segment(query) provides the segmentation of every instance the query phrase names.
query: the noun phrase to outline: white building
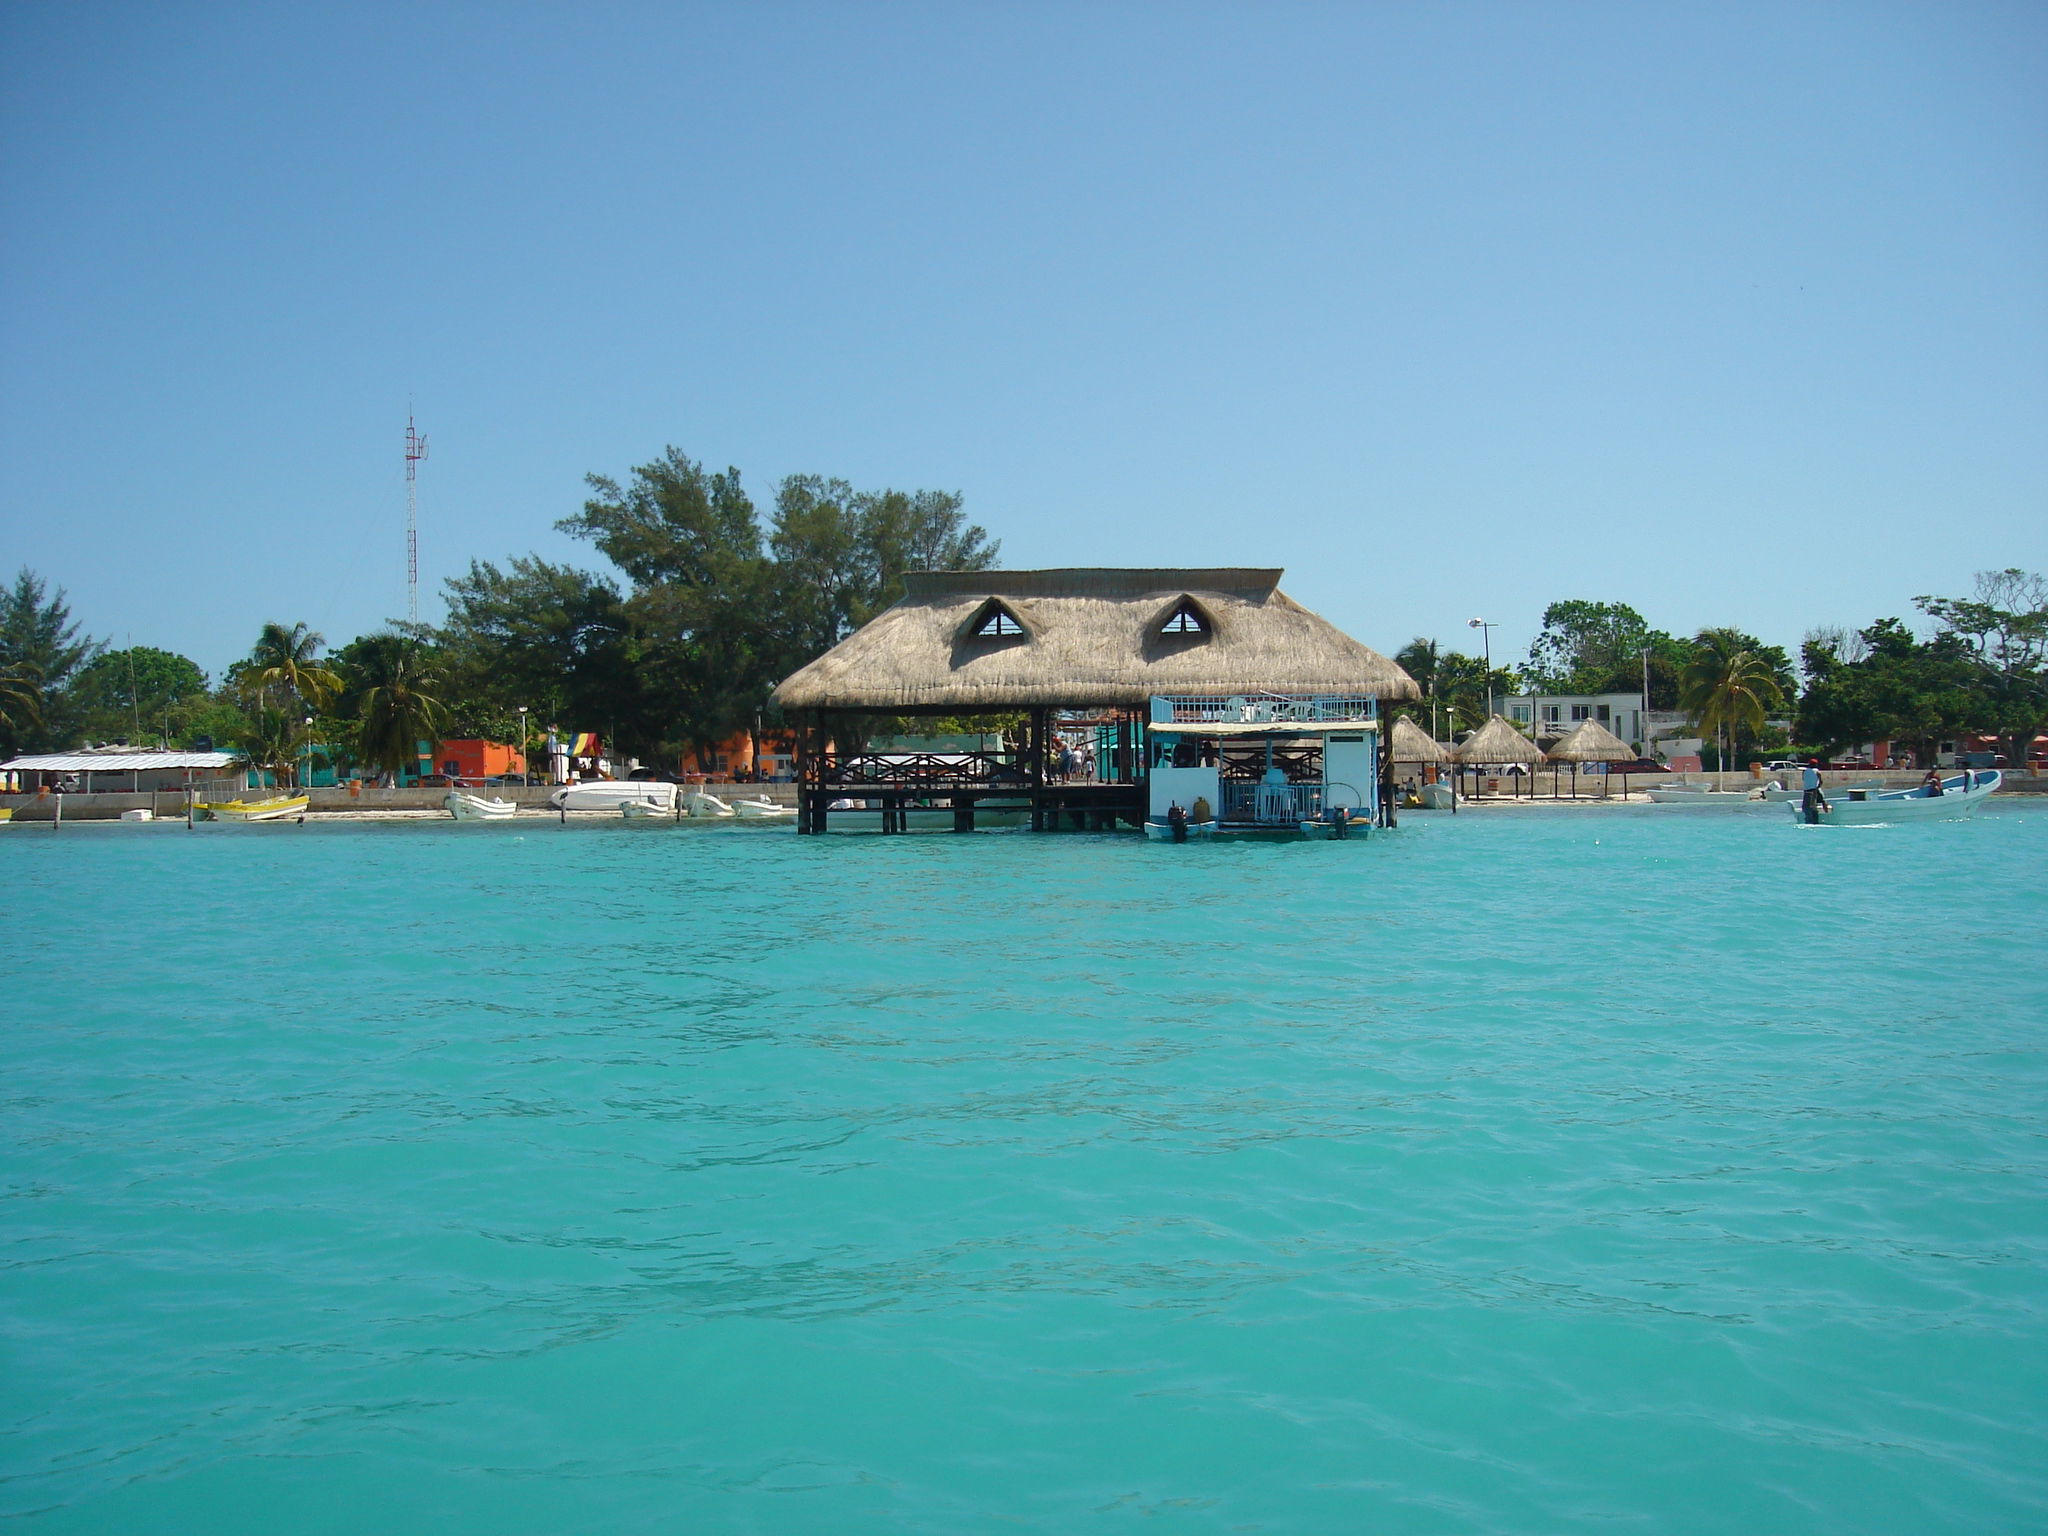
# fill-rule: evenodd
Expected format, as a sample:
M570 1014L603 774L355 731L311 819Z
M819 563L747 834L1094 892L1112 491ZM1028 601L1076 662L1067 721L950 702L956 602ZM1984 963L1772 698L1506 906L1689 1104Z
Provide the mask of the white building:
M1625 741L1639 746L1644 745L1646 724L1654 734L1659 721L1655 712L1646 717L1640 692L1587 695L1533 695L1511 696L1505 701L1507 718L1539 738L1560 737L1587 719L1594 720Z

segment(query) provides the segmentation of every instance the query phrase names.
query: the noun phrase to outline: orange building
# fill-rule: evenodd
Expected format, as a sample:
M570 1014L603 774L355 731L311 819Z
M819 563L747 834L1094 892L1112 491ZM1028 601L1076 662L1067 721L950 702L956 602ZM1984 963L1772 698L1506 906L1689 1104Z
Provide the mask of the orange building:
M701 773L716 779L753 775L755 761L755 744L752 732L741 731L710 747L686 752L680 766L684 773ZM795 740L793 733L765 729L761 734L759 765L762 779L788 777L793 771Z
M526 768L524 756L510 745L484 740L444 740L437 745L434 759L436 772L451 779L480 780L508 774L525 774Z

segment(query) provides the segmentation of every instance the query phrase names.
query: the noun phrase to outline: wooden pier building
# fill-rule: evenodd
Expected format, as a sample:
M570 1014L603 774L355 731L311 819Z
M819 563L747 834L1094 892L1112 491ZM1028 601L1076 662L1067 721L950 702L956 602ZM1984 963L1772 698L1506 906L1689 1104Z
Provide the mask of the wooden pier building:
M1257 733L1271 775L1275 737L1296 750L1280 758L1286 772L1320 771L1321 737L1308 758L1308 721L1333 717L1327 701L1342 701L1347 741L1376 736L1381 703L1418 697L1416 685L1394 662L1357 642L1279 591L1279 569L1077 569L908 573L902 600L784 681L770 698L796 730L799 830L811 834L854 823L892 832L934 823L959 829L1021 820L1040 830L1140 826L1148 815L1153 767L1189 755L1193 720L1225 725L1202 739L1243 736L1264 721L1276 729ZM885 754L848 749L876 716L981 716L1018 714L1026 727L1002 752ZM1392 779L1373 741L1374 779L1357 803L1375 821L1392 817ZM1075 736L1094 750L1095 774L1085 779L1060 774L1054 738ZM1254 742L1230 740L1237 761Z

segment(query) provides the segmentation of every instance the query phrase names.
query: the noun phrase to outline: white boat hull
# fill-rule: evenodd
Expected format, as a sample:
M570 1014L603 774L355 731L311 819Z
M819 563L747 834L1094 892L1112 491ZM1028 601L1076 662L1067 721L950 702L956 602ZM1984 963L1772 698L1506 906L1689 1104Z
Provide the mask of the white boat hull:
M673 813L678 788L673 784L649 781L602 781L565 786L556 790L549 798L549 806L557 810L618 812L625 803L646 802L664 812Z
M1932 795L1924 788L1869 794L1859 797L1829 795L1829 809L1818 813L1818 825L1888 825L1906 821L1959 820L1967 817L1997 790L2003 778L1997 770L1983 770L1969 776L1959 775L1943 782L1943 794ZM1806 821L1803 805L1795 804L1788 807L1795 820Z
M1761 791L1763 800L1775 803L1790 802L1796 804L1803 802L1803 790L1796 787L1785 787L1767 786ZM1845 797L1854 792L1881 792L1886 789L1882 781L1873 780L1862 784L1842 786L1828 792L1831 799L1838 796Z
M456 821L492 821L508 819L516 813L516 803L497 798L490 799L453 790L443 800L444 806Z
M1697 806L1719 809L1728 809L1766 804L1760 793L1729 791L1716 791L1670 787L1660 787L1647 790L1648 798L1655 803Z
M739 818L758 820L781 820L794 819L795 809L764 800L743 798L731 802L731 812Z
M1213 820L1204 822L1189 822L1186 827L1187 841L1213 839L1217 834L1217 823ZM1144 825L1144 834L1149 840L1175 842L1173 828L1165 822L1148 820Z
M701 791L692 791L685 798L685 811L691 818L719 818L735 816L734 808L720 798Z

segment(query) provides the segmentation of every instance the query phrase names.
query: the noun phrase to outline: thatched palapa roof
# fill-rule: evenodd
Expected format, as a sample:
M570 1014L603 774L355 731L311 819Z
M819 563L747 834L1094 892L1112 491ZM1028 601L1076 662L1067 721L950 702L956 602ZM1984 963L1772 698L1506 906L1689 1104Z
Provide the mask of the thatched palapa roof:
M1450 751L1432 738L1411 720L1404 716L1396 720L1391 736L1391 759L1398 763L1444 764L1452 760Z
M1497 713L1455 749L1452 755L1458 763L1470 765L1540 762L1543 757L1541 750L1505 718Z
M1354 640L1277 590L1281 571L1268 569L1066 569L1033 571L927 572L906 574L904 598L828 652L784 680L770 699L779 708L986 713L1037 707L1070 708L1138 706L1159 693L1216 696L1263 693L1357 694L1391 700L1420 696L1412 679L1394 662ZM980 634L999 613L1014 634Z
M1545 756L1551 761L1565 763L1607 762L1631 762L1637 757L1635 751L1595 720L1587 719L1554 745Z

